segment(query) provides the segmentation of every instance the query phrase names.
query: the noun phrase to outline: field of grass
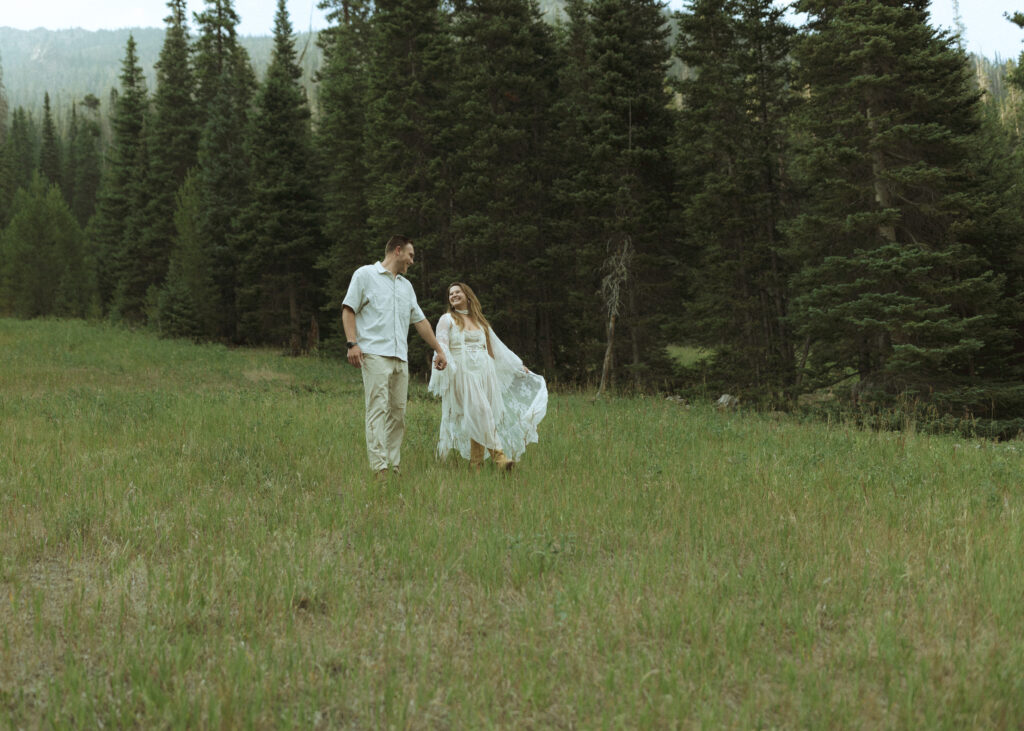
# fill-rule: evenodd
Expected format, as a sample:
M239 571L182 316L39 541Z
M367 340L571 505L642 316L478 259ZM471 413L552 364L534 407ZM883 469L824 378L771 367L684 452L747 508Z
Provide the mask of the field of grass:
M870 433L835 424L802 424L781 415L729 413L652 398L596 399L585 393L554 393L540 437L511 478L432 457L440 409L420 384L412 385L402 477L378 485L365 462L359 373L340 362L166 341L83 322L0 321L0 727L151 728L581 728L754 727L1019 728L1024 721L1024 510L1021 443L974 442L912 433Z

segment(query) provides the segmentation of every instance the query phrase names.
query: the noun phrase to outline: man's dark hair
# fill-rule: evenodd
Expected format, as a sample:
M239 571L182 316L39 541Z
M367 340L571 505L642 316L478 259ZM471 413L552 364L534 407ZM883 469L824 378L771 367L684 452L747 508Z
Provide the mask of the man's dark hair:
M387 242L385 250L385 257L397 249L413 243L411 239L405 236L399 235L393 235Z

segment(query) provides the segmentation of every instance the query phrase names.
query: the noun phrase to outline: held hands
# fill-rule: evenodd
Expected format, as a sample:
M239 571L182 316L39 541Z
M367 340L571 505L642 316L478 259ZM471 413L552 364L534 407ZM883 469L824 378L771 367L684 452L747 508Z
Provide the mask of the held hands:
M440 371L445 369L447 365L446 359L442 351L438 350L435 354L433 361L434 368Z

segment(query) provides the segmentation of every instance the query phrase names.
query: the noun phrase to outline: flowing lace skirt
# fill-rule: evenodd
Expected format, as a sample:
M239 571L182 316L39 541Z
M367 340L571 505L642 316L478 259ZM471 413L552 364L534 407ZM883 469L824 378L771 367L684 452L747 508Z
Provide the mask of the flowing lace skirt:
M503 368L483 350L475 348L460 348L445 352L450 366L444 371L433 371L429 391L442 397L442 415L437 453L443 458L453 449L468 460L470 456L470 440L476 441L489 449L500 449L512 460L519 460L529 444L538 442L537 427L546 414L547 402L547 388L543 378L522 368L521 361L514 367Z

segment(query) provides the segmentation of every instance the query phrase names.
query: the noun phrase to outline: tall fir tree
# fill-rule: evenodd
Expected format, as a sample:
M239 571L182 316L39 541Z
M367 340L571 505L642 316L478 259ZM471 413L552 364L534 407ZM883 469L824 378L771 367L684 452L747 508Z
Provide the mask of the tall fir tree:
M201 234L209 251L217 299L215 311L219 314L214 331L205 335L216 338L234 340L238 337L238 321L236 308L238 267L240 255L236 247L239 214L245 209L248 199L249 166L244 147L250 104L256 80L247 53L237 38L238 17L230 0L206 0L207 9L195 16L199 34L196 44L195 63L199 117L202 123L198 153L199 221Z
M2 55L0 55L0 148L6 144L9 107L8 98L4 78Z
M596 174L596 163L592 148L596 106L591 60L594 52L588 0L566 0L566 22L556 27L559 49L558 97L553 109L551 161L558 172L552 182L552 233L545 252L560 283L560 295L555 298L559 322L553 327L555 346L552 357L563 377L580 382L592 380L602 359L602 325L594 319L600 305L596 303L598 282L590 268L599 259L600 218L593 215L595 197L589 183Z
M6 225L10 208L13 200L14 188L14 179L13 164L7 142L9 136L8 123L8 100L3 78L2 56L0 58L0 229Z
M320 284L316 264L324 250L320 213L321 203L315 181L310 108L301 81L302 71L297 62L294 36L285 0L278 0L275 18L273 54L252 115L248 149L251 166L251 200L241 219L238 248L240 253L239 294L240 335L245 341L287 344L293 354L300 354L307 340L302 333L319 330L315 323L320 305Z
M62 159L59 136L54 123L51 107L49 93L45 92L44 97L39 166L40 173L49 184L60 186L62 180Z
M144 159L144 141L143 137L148 96L143 72L138 62L136 42L130 34L120 76L121 90L116 96L112 116L112 140L108 149L104 173L97 201L96 214L90 221L86 234L88 254L97 262L97 283L101 304L105 312L110 312L113 305L115 292L121 284L121 275L127 264L125 246L128 219L132 215L143 173L139 165ZM119 310L115 307L113 313L116 319Z
M8 221L14 195L13 168L10 157L10 152L7 145L4 144L0 146L0 231L5 226Z
M155 296L153 253L147 245L146 233L149 223L146 214L150 201L150 137L148 130L151 120L148 104L144 110L143 123L131 176L126 189L128 215L125 221L121 244L113 261L116 276L113 296L111 301L110 314L113 319L135 325L145 325L151 296Z
M240 20L232 0L203 0L207 8L193 15L199 33L194 48L194 74L200 127L205 126L212 111L222 104L225 95L231 97L232 107L248 108L256 82L248 53L239 41L237 30ZM222 82L225 78L230 80L229 89L224 90Z
M330 243L320 263L327 276L326 287L327 308L337 319L353 268L372 255L370 244L380 238L371 234L367 225L366 176L366 151L365 146L369 40L369 3L346 0L331 0L323 5L327 9L330 26L319 34L318 41L324 53L323 65L318 73L319 117L316 132L316 151L324 203L324 234Z
M80 225L85 227L94 213L101 182L101 132L99 114L100 100L92 94L88 94L76 108L74 119L75 130L68 153L69 160L68 169L71 175L68 188L71 192L70 206Z
M218 298L213 279L211 255L199 224L201 207L197 172L189 173L176 196L176 207L174 215L175 237L169 261L167 280L158 293L153 322L158 331L167 336L200 339L207 338L216 331L219 318L215 308Z
M164 19L166 27L164 41L156 67L156 86L147 127L147 169L143 205L137 213L138 221L134 226L139 232L136 280L134 299L137 306L151 308L155 303L155 291L166 281L168 261L175 233L174 220L177 193L189 170L196 164L199 132L195 85L191 64L185 0L169 0L167 6L171 13Z
M27 188L19 189L15 195L11 220L0 238L0 311L27 318L42 316L81 316L85 314L92 295L86 290L91 280L85 270L82 247L82 234L57 185L51 185L37 173Z
M545 248L551 237L549 193L554 171L550 163L553 108L557 95L556 47L554 37L534 0L474 0L458 8L454 16L455 70L452 88L452 105L456 110L451 131L455 141L451 161L455 182L452 232L444 261L445 282L466 280L478 288L488 307L488 316L511 346L529 360L553 366L556 343L553 324L559 309L554 303L562 288Z
M783 20L784 11L769 0L693 0L677 17L679 29L676 53L689 72L677 85L681 96L676 148L679 209L683 212L684 241L691 256L689 297L693 300L677 329L685 338L715 351L714 371L723 388L757 398L783 396L795 384L795 346L788 322L790 265L783 256L785 245L780 229L788 210L788 182L783 174L787 158L790 116L797 97L792 88L791 50L795 29Z
M38 147L38 131L29 113L22 107L17 107L12 114L10 130L6 142L6 147L8 151L8 163L11 169L11 191L28 187L36 170L36 158Z
M68 125L65 147L66 151L61 171L62 175L60 186L66 202L73 208L74 192L74 184L77 173L76 168L75 148L80 127L78 121L78 103L72 102L71 119Z
M793 165L807 192L807 204L791 226L791 261L801 263L791 318L808 345L806 368L811 386L835 383L855 374L860 398L885 401L898 396L937 401L960 388L1001 377L1012 343L1011 324L1000 313L1004 282L972 241L983 192L972 174L971 154L980 125L979 94L972 84L966 59L952 38L929 27L928 0L800 0L797 9L809 14L808 31L795 49L802 81L810 93L800 122L805 143Z
M662 4L653 0L597 0L573 12L587 18L587 30L573 32L585 45L586 62L575 75L581 91L565 90L562 96L573 99L576 112L585 116L584 139L573 147L586 161L579 168L569 168L558 183L561 200L574 211L576 223L568 238L577 291L574 328L588 362L579 364L578 377L596 377L600 368L602 382L611 381L616 370L626 369L634 386L642 386L668 367L661 329L678 312L679 300L671 273L680 264L676 229L670 212L673 187L670 152L673 124L665 75L670 61L669 30Z

